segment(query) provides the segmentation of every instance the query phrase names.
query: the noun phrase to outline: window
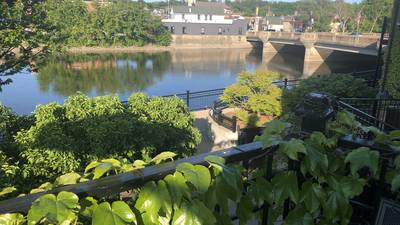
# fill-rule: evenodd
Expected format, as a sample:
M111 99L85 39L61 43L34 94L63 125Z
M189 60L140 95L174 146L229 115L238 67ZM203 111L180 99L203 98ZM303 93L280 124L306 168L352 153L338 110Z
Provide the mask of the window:
M185 19L185 14L182 14L182 19Z
M198 14L198 20L201 20L201 16L202 15Z
M209 15L210 19L211 21L212 19L212 15Z
M203 27L201 27L201 34L204 35L205 33L205 28Z
M173 35L175 32L175 27L173 26L170 27L170 31Z
M238 34L241 35L242 35L243 31L242 27L239 27L239 29Z
M182 27L182 34L186 34L186 31L187 33L186 27Z
M218 27L218 34L221 35L222 33L222 27Z

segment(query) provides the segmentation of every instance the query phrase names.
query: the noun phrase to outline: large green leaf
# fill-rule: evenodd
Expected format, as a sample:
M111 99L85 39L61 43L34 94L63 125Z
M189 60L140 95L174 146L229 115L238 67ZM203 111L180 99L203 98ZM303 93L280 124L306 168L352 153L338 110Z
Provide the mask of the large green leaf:
M270 182L269 182L265 179L261 177L259 177L252 181L251 180L250 184L248 192L249 195L256 204L257 206L261 206L264 202L265 201L269 203L270 204L272 204L273 196L272 186Z
M392 178L391 187L392 191L397 191L400 187L400 174L396 174L398 175L394 176L393 180Z
M73 172L62 175L55 180L55 185L60 186L65 185L76 184L81 177L81 175L77 173Z
M288 142L282 142L278 150L279 151L283 153L288 157L293 160L298 160L298 153L300 153L307 154L307 153L306 149L302 140L296 139L292 139Z
M13 192L17 190L15 187L5 187L7 188L3 188L0 192L0 197L8 194Z
M176 171L180 172L183 174L187 181L188 181L195 187L197 191L201 193L205 193L208 189L210 185L211 180L211 176L209 170L205 167L201 165L194 165L187 163L182 163L177 166Z
M78 206L78 202L79 200L78 196L73 193L69 192L61 192L56 196L52 194L47 194L42 196L35 201L32 206L28 213L28 223L31 225L39 223L43 219L47 220L49 223L62 224L66 225L71 223L75 220L76 216L75 212Z
M171 218L173 204L170 193L169 193L166 182L163 180L161 180L157 182L157 194L161 202L161 208L163 216L167 218L169 221Z
M171 174L165 177L164 180L166 183L173 202L178 205L180 205L183 197L185 197L189 198L190 196L190 192L189 188L186 183L186 180L180 172L176 172L173 174Z
M4 214L0 215L0 224L3 225L20 225L24 224L26 220L25 219L23 215L18 213L6 213L8 214Z
M375 151L371 151L370 149L365 147L362 147L352 151L347 155L345 159L345 163L350 163L351 172L353 176L358 176L357 171L365 167L369 168L375 177L376 173L377 174L379 162L379 152Z
M396 168L396 169L400 170L400 155L398 155L395 159L394 164Z
M343 176L340 180L340 186L342 190L345 197L345 198L350 199L355 197L361 194L366 183L367 182L363 179L356 179L358 178Z
M306 211L303 206L298 205L295 209L290 211L283 224L284 225L314 225L314 220L311 214Z
M230 186L230 188L234 189L235 191L240 192L243 188L242 180L241 176L240 169L231 165L225 165L225 159L215 156L210 155L212 156L208 156L204 159L210 164L210 166L214 168L214 171L216 175L220 175L224 179L225 183L226 184Z
M325 199L325 194L322 188L319 184L315 183L310 182L312 181L308 181L304 183L303 182L300 201L304 203L306 208L310 213L314 213L315 212L320 208L321 204Z
M287 172L282 172L273 177L271 182L274 186L273 187L274 200L278 205L282 205L285 200L289 198L291 200L295 203L297 203L299 198L299 193L297 177L295 172L293 171L285 171Z
M135 208L137 208L142 215L143 222L147 225L156 224L158 223L158 213L162 205L162 200L158 195L158 191L157 186L155 182L152 181L147 183L142 187L137 200L135 204Z
M173 160L173 159L177 154L173 152L165 151L167 152L163 152L154 157L151 161L152 162L156 163L154 164L159 164L163 161L170 159Z
M80 214L87 217L92 217L92 216L94 212L98 206L97 200L96 200L92 197L86 197L80 201L81 211L80 209Z
M327 155L323 152L323 150L316 148L312 145L307 144L307 153L304 160L304 164L302 164L302 173L305 174L308 172L315 176L319 176L325 172L328 168L329 164Z
M113 170L116 171L120 169L121 169L122 166L121 162L115 159L107 159L103 160L99 161L101 162L95 161L90 163L85 169L85 173L91 172L93 175L93 179L97 179L101 177L109 172Z
M239 223L240 225L244 225L252 218L253 214L252 209L253 211L253 206L251 198L247 195L243 195L239 202L237 206L236 213L239 219Z
M196 199L190 202L183 202L181 207L179 208L175 208L174 215L172 223L172 225L206 225L204 224L211 225L216 224L216 219L212 212L200 201Z
M104 202L99 205L98 206L94 212L93 215L92 221L92 225L124 225L129 224L136 223L136 219L135 215L130 208L125 202L121 201L116 201L112 203L112 207L108 202Z
M328 192L327 201L323 203L324 214L329 220L333 221L338 220L343 220L347 218L348 212L352 210L350 205L348 201L342 193L337 191L330 191Z

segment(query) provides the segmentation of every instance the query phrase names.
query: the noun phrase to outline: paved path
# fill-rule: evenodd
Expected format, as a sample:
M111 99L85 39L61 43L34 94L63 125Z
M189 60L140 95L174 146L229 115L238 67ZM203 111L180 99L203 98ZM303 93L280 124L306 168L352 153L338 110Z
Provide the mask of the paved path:
M215 151L231 147L236 145L238 137L238 133L235 133L226 128L223 127L214 122L212 118L208 115L209 110L202 110L193 112L196 118L194 124L200 131L202 135L202 140L198 147L198 153L202 153Z

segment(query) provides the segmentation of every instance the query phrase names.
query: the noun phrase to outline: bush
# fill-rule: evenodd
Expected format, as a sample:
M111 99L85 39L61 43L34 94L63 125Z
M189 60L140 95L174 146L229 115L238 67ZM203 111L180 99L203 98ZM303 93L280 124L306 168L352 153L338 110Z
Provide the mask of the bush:
M356 78L349 74L330 74L332 75L317 76L313 76L305 80L302 80L298 86L293 89L285 90L282 97L282 103L285 114L291 112L294 108L301 100L305 94L312 92L321 92L329 94L334 96L343 98L362 97L375 97L376 93L375 89L368 86L365 80Z
M230 86L225 90L223 96L221 96L221 100L233 107L237 107L247 111L253 112L266 115L279 116L281 113L281 104L280 100L282 92L280 88L273 84L272 82L279 79L281 77L278 73L270 71L257 71L253 73L247 72L240 73L237 80L237 83Z
M181 156L192 155L200 141L200 132L192 126L194 119L183 102L176 97L168 98L151 98L141 94L135 94L130 97L128 105L123 105L116 96L107 96L90 98L82 94L78 94L68 98L62 105L54 103L38 106L34 112L35 120L35 125L28 129L20 131L15 137L15 141L21 150L19 156L22 172L25 178L35 177L36 181L50 179L62 174L77 170L90 161L103 158L142 158L146 159L166 150L174 152Z

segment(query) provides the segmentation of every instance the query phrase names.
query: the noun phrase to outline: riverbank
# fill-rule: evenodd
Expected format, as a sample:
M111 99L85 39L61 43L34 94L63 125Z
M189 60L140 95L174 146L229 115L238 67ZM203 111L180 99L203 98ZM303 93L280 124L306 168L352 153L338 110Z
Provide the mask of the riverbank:
M110 47L75 47L68 49L69 53L77 54L82 53L119 53L142 52L152 52L173 51L177 50L206 49L251 49L252 45L247 41L246 36L239 36L217 35L172 35L172 40L170 46L165 46L149 45L138 47L139 46L119 47L112 46Z

